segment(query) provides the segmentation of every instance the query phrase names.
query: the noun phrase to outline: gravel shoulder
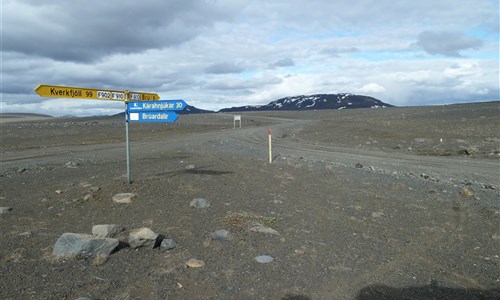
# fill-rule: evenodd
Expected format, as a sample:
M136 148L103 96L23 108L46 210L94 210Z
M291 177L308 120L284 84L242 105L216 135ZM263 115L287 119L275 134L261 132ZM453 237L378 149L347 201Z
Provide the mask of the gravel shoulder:
M456 106L320 112L244 113L242 129L233 129L232 116L221 114L181 116L175 126L131 125L132 184L127 185L123 120L118 118L76 119L2 124L0 206L13 209L0 215L0 299L76 299L81 296L101 299L498 299L500 295L500 205L499 106L497 102ZM65 232L90 233L95 224L118 224L126 228L118 237L123 247L103 260L90 258L58 259L51 255L56 240ZM176 248L165 252L155 249L132 249L125 244L132 229L146 227L178 243ZM113 194L135 192L136 198L129 204L113 203ZM267 163L267 128L273 129L273 164ZM257 221L280 233L268 234L248 230ZM210 234L223 228L232 234L231 240L214 240ZM205 198L211 205L203 210L190 207L191 200ZM192 258L204 261L202 268L188 268L185 263ZM255 257L269 255L275 260L264 264L257 262ZM471 149L469 155L459 151L464 144ZM461 130L455 126L464 118ZM408 123L399 119L403 113Z

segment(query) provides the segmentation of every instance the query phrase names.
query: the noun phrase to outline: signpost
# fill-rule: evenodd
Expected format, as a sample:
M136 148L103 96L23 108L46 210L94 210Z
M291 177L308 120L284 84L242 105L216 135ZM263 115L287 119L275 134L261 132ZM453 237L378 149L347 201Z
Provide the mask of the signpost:
M125 102L126 142L127 168L127 179L129 184L131 183L130 168L130 155L129 132L128 122L155 122L170 123L174 122L179 118L178 114L172 111L181 111L188 105L182 100L162 100L158 101L160 98L158 94L152 93L107 90L101 89L75 87L40 85L34 90L37 94L43 97L60 98L76 98L81 99L104 100L121 101Z
M85 99L102 100L127 101L144 101L159 100L160 98L158 94L152 93L125 91L120 91L77 87L55 86L47 85L40 85L34 90L37 94L43 97L60 98L74 98Z

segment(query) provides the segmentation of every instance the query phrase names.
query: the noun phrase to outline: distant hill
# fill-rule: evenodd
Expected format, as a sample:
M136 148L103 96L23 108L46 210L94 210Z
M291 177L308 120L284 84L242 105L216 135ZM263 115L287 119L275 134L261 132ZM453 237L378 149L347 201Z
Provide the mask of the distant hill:
M180 115L185 114L194 114L209 113L213 113L214 111L200 109L190 105L187 105L185 109L181 111L176 111L176 113Z
M339 94L325 94L305 95L282 98L271 102L267 105L253 106L246 106L227 108L221 110L218 112L232 112L255 111L297 110L308 110L331 109L337 109L374 108L393 107L393 105L388 104L372 97L345 93Z
M0 118L42 118L50 118L53 116L48 115L32 113L0 113Z

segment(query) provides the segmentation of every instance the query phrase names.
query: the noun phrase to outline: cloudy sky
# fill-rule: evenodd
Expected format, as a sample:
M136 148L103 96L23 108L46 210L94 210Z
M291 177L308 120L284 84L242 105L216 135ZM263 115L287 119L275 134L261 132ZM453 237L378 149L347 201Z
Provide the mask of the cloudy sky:
M1 112L33 112L54 115L85 115L110 114L123 111L124 103L108 101L40 98L32 89L41 84L86 87L159 93L161 99L182 99L199 108L217 110L225 107L263 104L287 96L322 93L353 93L371 96L393 105L407 106L499 100L499 0L329 0L255 0L251 1L221 0L1 0Z

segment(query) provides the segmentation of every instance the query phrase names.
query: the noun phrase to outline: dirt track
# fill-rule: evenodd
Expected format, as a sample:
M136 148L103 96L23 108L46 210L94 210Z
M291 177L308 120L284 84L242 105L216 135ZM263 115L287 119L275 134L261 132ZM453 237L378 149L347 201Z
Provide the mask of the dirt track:
M500 201L500 145L499 102L481 104L435 107L370 110L266 113L243 113L243 129L233 129L232 115L182 116L173 126L160 124L131 124L132 185L126 184L124 126L120 118L77 119L2 123L2 169L0 206L13 207L12 211L1 216L1 299L72 299L85 296L97 299L279 299L427 299L432 297L454 299L493 299L500 297ZM50 254L55 241L64 232L90 233L93 224L120 224L127 229L119 239L126 241L129 230L144 226L177 241L178 247L171 251L120 249L101 264L89 259L55 260ZM252 233L226 220L236 216L269 220L280 236ZM137 192L137 200L129 205L118 205L110 200L115 193ZM225 228L234 234L233 241L210 240L210 232ZM207 198L212 206L202 211L190 208L188 203L195 198ZM267 164L267 128L273 128L273 164ZM194 257L206 262L202 269L187 269L183 263ZM265 254L276 258L269 264L258 264L253 258ZM84 182L101 188L87 201L81 200L89 193ZM77 162L77 168L63 167L68 162Z

